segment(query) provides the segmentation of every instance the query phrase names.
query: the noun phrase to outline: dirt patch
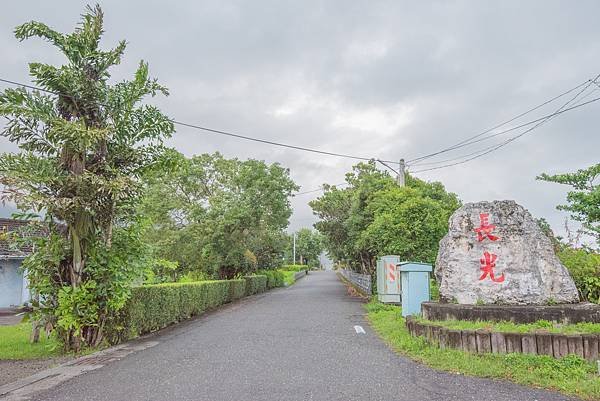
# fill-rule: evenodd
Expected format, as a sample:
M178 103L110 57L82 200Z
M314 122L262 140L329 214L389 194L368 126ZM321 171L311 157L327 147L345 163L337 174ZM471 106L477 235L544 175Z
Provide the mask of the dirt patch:
M74 357L66 356L65 357L61 357L45 359L19 360L0 360L0 386L4 385L23 378L27 377L45 369L51 368L60 364L64 363L73 358Z

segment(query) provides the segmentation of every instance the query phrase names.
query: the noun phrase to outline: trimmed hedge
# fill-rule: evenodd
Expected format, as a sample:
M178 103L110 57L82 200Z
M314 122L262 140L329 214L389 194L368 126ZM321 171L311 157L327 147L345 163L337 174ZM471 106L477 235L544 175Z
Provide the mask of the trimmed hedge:
M252 295L266 291L267 287L267 283L268 279L266 275L253 275L249 276L245 276L244 278L246 281L246 296Z
M258 272L260 273L258 274L267 276L267 289L277 288L279 287L283 287L285 283L285 276L283 272L279 270L263 270Z
M207 281L184 283L168 283L153 285L146 285L133 288L131 296L112 325L113 329L106 334L109 342L115 343L157 330L172 324L200 314L209 309L215 308L223 304L243 297L246 293L247 279L231 280Z
M285 265L281 267L281 270L298 272L301 271L306 270L306 271L310 270L310 267L307 265Z

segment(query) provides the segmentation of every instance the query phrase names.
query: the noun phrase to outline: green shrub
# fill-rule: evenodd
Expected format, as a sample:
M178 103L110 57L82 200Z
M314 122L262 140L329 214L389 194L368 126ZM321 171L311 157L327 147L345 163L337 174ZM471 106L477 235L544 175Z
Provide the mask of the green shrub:
M600 303L600 254L591 250L581 249L577 249L569 247L565 247L559 251L557 255L561 261L567 268L573 278L581 296L582 300L591 302Z
M246 280L242 279L238 279L234 280L230 280L230 301L233 301L244 297L246 292Z
M152 285L146 285L133 288L130 297L125 306L109 325L106 334L107 341L113 344L151 332L202 313L207 310L245 296L247 280L235 280L205 281L185 283L167 283ZM266 284L266 276L254 276L263 277L262 284L263 291ZM260 289L260 280L256 280L256 288Z
M267 287L267 282L268 278L264 275L254 275L250 276L245 276L244 278L246 281L246 296L251 295L259 293L266 291Z
M285 278L284 273L279 270L264 270L257 272L261 275L267 276L267 289L282 287L284 286L284 280Z
M310 268L309 266L305 265L285 265L283 266L282 266L281 270L299 272L297 271L309 270Z

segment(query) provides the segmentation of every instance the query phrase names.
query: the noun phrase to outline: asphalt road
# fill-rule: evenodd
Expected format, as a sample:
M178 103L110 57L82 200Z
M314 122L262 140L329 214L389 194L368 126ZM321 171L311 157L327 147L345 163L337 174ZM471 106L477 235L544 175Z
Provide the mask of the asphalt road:
M509 383L437 372L392 353L368 326L361 302L348 296L345 289L333 272L316 272L289 288L277 290L236 303L204 317L184 324L156 337L158 345L132 354L98 369L76 377L38 395L36 400L96 400L117 401L158 400L255 401L320 400L324 401L375 400L444 400L510 401L523 400L566 400L560 394L527 388ZM354 325L362 326L367 334L357 334Z

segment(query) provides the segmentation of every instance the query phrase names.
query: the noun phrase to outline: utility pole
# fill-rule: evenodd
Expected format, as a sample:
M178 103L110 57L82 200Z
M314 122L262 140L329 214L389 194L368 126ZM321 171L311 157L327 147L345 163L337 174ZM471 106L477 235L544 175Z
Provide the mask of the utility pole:
M401 187L405 186L405 163L404 159L400 159L399 164L399 168L397 178L397 184Z
M297 264L296 263L296 234L294 231L293 238L293 265Z

